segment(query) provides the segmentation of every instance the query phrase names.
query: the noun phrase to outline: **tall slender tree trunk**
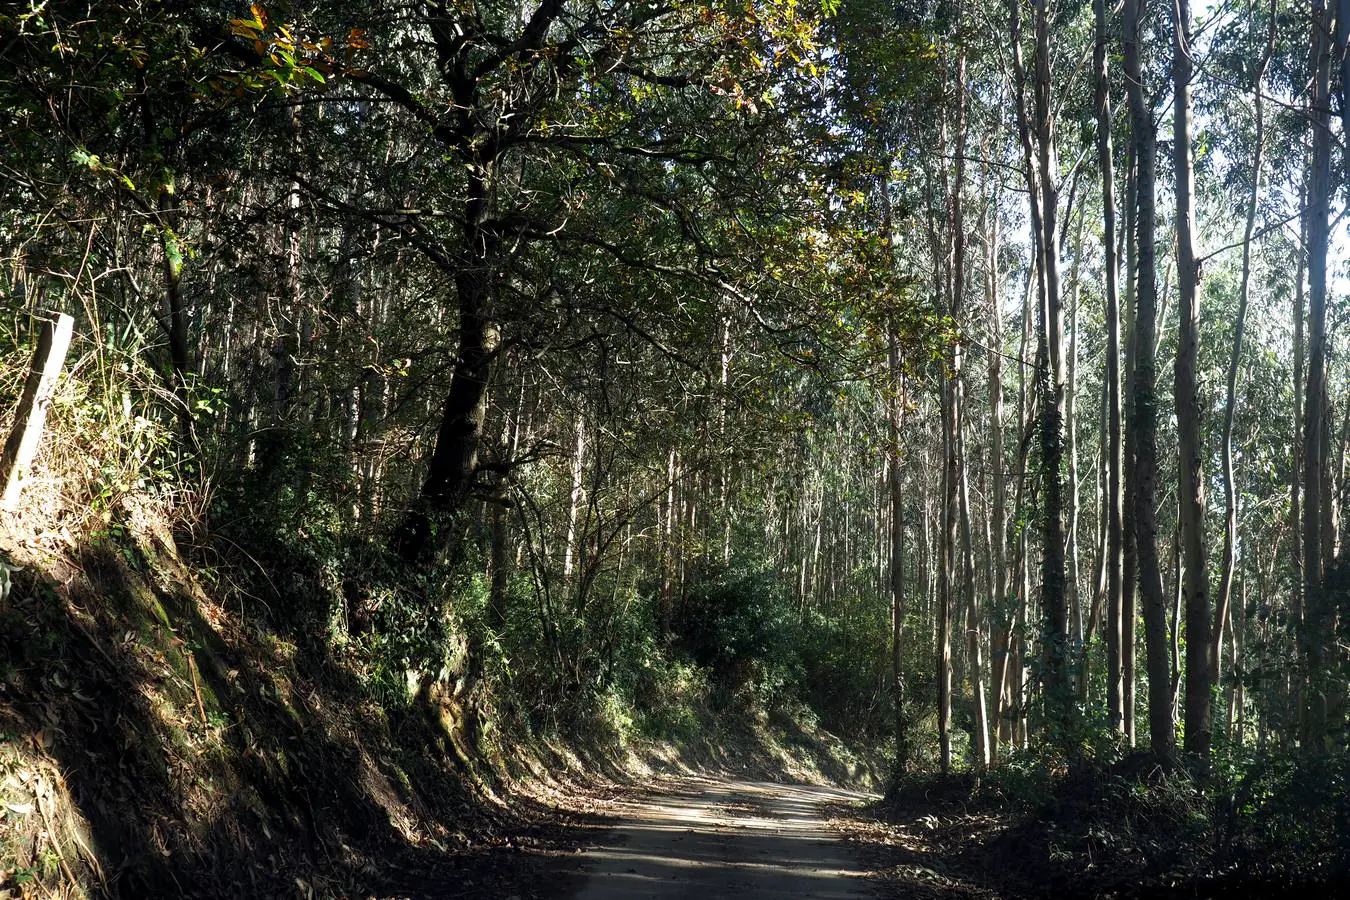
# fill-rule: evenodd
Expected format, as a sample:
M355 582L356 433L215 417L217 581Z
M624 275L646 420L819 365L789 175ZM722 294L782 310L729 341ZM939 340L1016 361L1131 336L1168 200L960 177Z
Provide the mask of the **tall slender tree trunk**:
M1041 233L1044 292L1041 305L1041 371L1039 375L1041 459L1043 473L1042 602L1043 634L1044 697L1048 719L1062 728L1069 724L1073 702L1070 679L1065 551L1064 496L1065 367L1057 221L1058 207L1058 167L1054 130L1054 112L1051 91L1050 0L1036 0L1035 42L1036 48L1035 107L1041 205Z
M976 601L974 552L969 497L968 471L965 438L965 350L962 337L952 348L948 421L951 426L949 463L957 507L960 561L960 591L967 635L967 666L975 719L973 740L976 766L987 766L989 762L989 742L983 666L980 650L980 619ZM967 143L966 98L966 57L961 51L956 61L957 108L956 112L953 174L949 199L950 236L952 241L949 310L954 322L963 323L965 311L966 259L967 240L964 211L965 151Z
M1157 321L1155 208L1156 204L1156 132L1151 110L1146 103L1142 72L1140 28L1142 0L1124 0L1124 64L1137 175L1135 205L1136 249L1133 395L1131 401L1131 425L1135 446L1133 473L1135 507L1133 511L1138 583L1144 613L1149 697L1150 742L1153 753L1162 764L1171 764L1175 756L1175 731L1171 708L1166 606L1158 550L1156 492L1158 475L1156 369L1156 325Z
M580 518L581 506L585 492L584 477L586 450L586 429L584 415L578 414L575 425L575 446L572 461L567 526L563 551L561 596L566 600L571 597L571 588L576 570L581 540Z
M1092 697L1092 677L1093 673L1091 645L1099 630L1105 631L1103 622L1107 583L1106 564L1108 534L1107 513L1109 506L1107 474L1109 447L1109 427L1107 386L1104 378L1098 408L1099 447L1094 466L1095 481L1093 495L1096 500L1097 517L1093 523L1094 536L1091 593L1091 603L1086 625L1083 650L1079 658L1079 702L1086 705Z
M990 458L991 508L989 526L989 549L992 571L989 581L990 599L989 606L994 633L991 646L995 716L991 733L991 761L997 761L1003 734L1003 697L1006 680L1011 618L1007 605L1008 581L1007 558L1006 465L1002 422L1004 405L1002 383L1003 329L998 264L999 192L995 190L988 209L987 242L988 295L989 299L988 409L990 440Z
M964 601L964 555L957 550L960 527L959 497L963 482L962 409L964 400L962 374L963 354L962 337L952 343L941 394L943 461L942 490L942 521L937 621L937 647L936 670L940 766L944 774L951 770L952 656L952 622L958 597ZM929 234L935 277L943 310L956 322L960 323L960 306L964 289L964 254L965 240L961 196L964 184L965 94L965 56L958 51L955 66L956 96L955 146L950 180L945 167L930 182L930 192L940 195L945 214L945 233L938 227L936 213L929 217ZM946 149L948 132L945 117L940 128L940 145ZM963 575L958 586L958 564ZM944 73L947 64L945 50L943 58Z
M718 422L719 440L723 448L727 447L728 393L733 355L731 337L731 319L724 315L721 326L720 371L720 388L718 404ZM719 461L718 474L718 497L722 529L722 560L724 565L729 565L731 558L732 529L731 494L731 460L725 456Z
M1067 485L1066 519L1067 551L1066 557L1067 599L1069 607L1069 641L1074 675L1085 670L1086 646L1084 640L1085 621L1081 585L1079 532L1079 479L1077 433L1077 366L1081 260L1084 216L1080 207L1074 239L1069 294L1069 328L1065 383L1065 417L1064 424L1067 465L1066 481ZM1085 689L1085 684L1079 684L1075 693Z
M1047 718L1063 731L1073 708L1067 652L1068 620L1065 585L1063 475L1063 429L1064 417L1063 332L1059 294L1059 260L1056 222L1058 199L1049 52L1049 12L1046 0L1036 0L1035 35L1034 123L1026 99L1027 74L1021 55L1021 12L1018 0L1009 0L1010 36L1020 139L1022 145L1037 269L1039 275L1037 391L1040 402L1040 463L1042 476L1041 635L1042 674Z
M1350 404L1346 404L1342 415L1340 432L1332 468L1332 476L1328 480L1332 493L1332 517L1331 528L1333 542L1327 552L1327 559L1338 559L1350 539L1350 516L1346 516L1344 510L1347 490L1350 486L1346 464L1350 461ZM1334 417L1334 409L1329 408L1329 420Z
M1027 600L1021 571L1027 562L1023 550L1025 543L1019 540L1010 579L1003 575L1003 598L1000 609L1000 629L995 641L993 694L996 704L995 720L1000 744L1012 746L1014 734L1014 714L1018 711L1011 679L1014 668L1022 665L1017 654L1015 628ZM1014 516L1020 517L1023 507L1028 445L1029 411L1027 403L1027 372L1026 355L1030 341L1031 323L1031 303L1035 274L1034 269L1028 272L1022 304L1022 320L1020 328L1017 412L1017 454L1014 472ZM1006 549L1007 516L1003 516ZM1016 604L1010 603L1009 594L1015 592ZM1002 426L998 430L1000 446L1002 442ZM1001 497L996 497L996 503L1004 502ZM997 395L1001 399L1001 390Z
M952 673L951 633L957 516L956 510L955 435L957 427L954 393L950 379L943 389L942 403L944 460L942 479L942 527L939 560L937 608L937 652L936 667L940 765L944 775L950 771L952 762L951 751Z
M1181 709L1182 667L1182 651L1181 647L1183 599L1184 595L1184 569L1182 539L1180 524L1180 508L1178 507L1176 524L1173 531L1173 568L1171 617L1169 627L1170 703L1174 720L1180 715Z
M1127 746L1134 747L1137 742L1136 713L1136 680L1138 604L1138 556L1135 525L1138 507L1135 475L1137 437L1133 427L1126 428L1125 423L1134 421L1133 408L1134 386L1136 376L1135 325L1137 257L1136 241L1137 227L1137 167L1132 140L1127 153L1124 291L1121 328L1125 337L1120 433L1123 452L1120 475L1123 492L1121 540L1121 591L1120 648L1122 723Z
M905 690L903 674L903 647L905 607L903 472L899 447L904 415L903 381L896 334L891 332L888 342L891 399L888 418L889 436L889 493L891 516L890 566L891 611L892 615L891 660L896 751L894 763L896 780L905 774L908 764L909 744L905 711Z
M1306 170L1299 194L1299 208L1304 210L1301 220L1299 241L1296 245L1297 258L1293 304L1293 360L1292 409L1293 439L1291 448L1289 541L1292 567L1297 577L1296 587L1290 599L1291 628L1294 634L1294 655L1296 662L1289 679L1290 686L1289 707L1296 711L1300 723L1299 734L1301 739L1306 715L1304 699L1307 678L1306 655L1304 643L1305 631L1304 597L1302 579L1304 563L1302 538L1303 423L1303 398L1305 393L1306 345L1305 333L1306 313L1305 279L1308 259L1307 246L1309 216L1307 206L1309 184Z
M1329 718L1328 702L1332 687L1327 667L1328 643L1335 627L1335 610L1325 596L1323 585L1325 558L1324 531L1331 501L1327 487L1329 441L1327 415L1327 278L1331 184L1330 77L1331 50L1330 41L1331 12L1328 0L1313 0L1312 53L1313 87L1311 105L1312 151L1307 214L1308 261L1307 373L1304 394L1303 433L1303 506L1302 510L1304 646L1307 670L1305 748L1316 755L1325 752Z
M1033 587L1030 556L1031 538L1029 530L1023 529L1019 549L1022 562L1020 572L1022 581L1021 590L1023 600L1019 607L1014 625L1015 647L1013 658L1015 664L1014 695L1015 718L1014 739L1018 747L1025 749L1029 743L1029 727L1031 698L1031 686L1028 676L1030 656L1026 646L1027 620L1030 613L1030 599Z
M1212 675L1216 665L1210 660L1212 623L1207 548L1204 531L1205 499L1203 463L1204 451L1200 431L1201 404L1198 375L1200 328L1199 290L1201 274L1195 251L1194 170L1192 160L1192 120L1190 83L1194 68L1190 0L1172 0L1174 113L1173 148L1176 209L1179 339L1174 371L1174 392L1178 422L1179 538L1184 564L1182 580L1186 628L1185 751L1207 772L1213 725Z
M1219 684L1224 635L1230 608L1239 535L1233 437L1238 376L1240 368L1250 291L1252 242L1260 193L1265 133L1263 78L1273 53L1277 22L1276 1L1271 0L1265 49L1253 73L1254 125L1255 129L1251 173L1243 240L1239 300L1234 326L1233 344L1228 367L1221 442L1225 511L1225 526L1221 575L1216 601L1215 616L1210 649L1211 683ZM1232 726L1232 705L1230 701L1228 727Z
M1106 456L1106 549L1103 563L1106 587L1107 698L1110 726L1115 733L1124 733L1124 692L1122 654L1123 607L1122 472L1123 458L1121 429L1120 318L1117 281L1118 277L1114 168L1107 46L1109 39L1106 0L1094 0L1096 31L1095 49L1097 145L1102 190L1105 311L1107 338L1105 375L1107 400L1106 432L1103 443Z
M982 653L982 639L981 618L976 600L973 540L968 482L962 465L962 483L960 489L961 542L966 634L968 677L972 694L974 721L974 758L977 767L987 767L991 761L985 675Z
M673 623L674 585L674 524L676 500L677 462L677 451L672 447L668 452L666 484L658 510L660 590L658 605L659 630L664 638L672 633ZM804 546L806 504L804 496L800 501L803 522L798 536L802 545L798 558L800 565L799 594L802 599L805 593L806 561Z

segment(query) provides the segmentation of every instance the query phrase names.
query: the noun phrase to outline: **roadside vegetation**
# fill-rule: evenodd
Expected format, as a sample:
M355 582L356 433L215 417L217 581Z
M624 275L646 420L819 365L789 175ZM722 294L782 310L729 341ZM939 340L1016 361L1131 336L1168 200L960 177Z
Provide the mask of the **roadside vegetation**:
M0 6L0 854L0 894L12 896L431 896L448 877L486 896L565 891L565 860L604 822L606 799L659 771L712 771L870 786L885 798L839 820L899 894L1125 896L1249 889L1331 891L1350 866L1350 414L1346 337L1348 35L1345 3L1088 3L874 0L275 0L25 0Z

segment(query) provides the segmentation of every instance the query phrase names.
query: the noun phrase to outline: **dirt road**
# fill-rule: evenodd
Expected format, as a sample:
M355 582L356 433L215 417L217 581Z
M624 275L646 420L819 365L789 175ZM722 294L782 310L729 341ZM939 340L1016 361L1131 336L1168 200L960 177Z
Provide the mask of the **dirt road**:
M846 847L824 823L822 805L830 801L860 799L865 796L828 788L705 778L688 778L659 785L649 796L620 804L618 826L582 859L582 870L587 879L577 900L638 900L642 898L716 900L720 898L817 898L821 900L852 900L874 896L859 866L850 858Z

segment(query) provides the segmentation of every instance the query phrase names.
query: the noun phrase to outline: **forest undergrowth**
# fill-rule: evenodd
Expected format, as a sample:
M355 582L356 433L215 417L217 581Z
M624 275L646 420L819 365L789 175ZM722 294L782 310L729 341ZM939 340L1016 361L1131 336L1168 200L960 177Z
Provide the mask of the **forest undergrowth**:
M248 571L203 546L182 552L163 523L126 505L126 522L93 536L77 551L59 549L52 540L0 541L0 551L13 565L11 590L0 609L0 653L6 661L0 685L0 896L240 897L435 896L428 885L454 885L448 896L552 896L589 831L605 826L605 798L656 771L718 771L760 778L875 783L876 765L813 725L806 707L770 714L747 696L713 698L705 675L693 665L674 666L659 709L648 708L640 729L632 699L610 692L555 708L547 721L527 722L518 691L500 671L487 672L466 697L463 670L424 678L409 670L399 697L379 672L390 660L371 648L376 629L339 639L307 617L304 607L324 608L324 598L305 597L302 564ZM263 593L288 576L292 593ZM357 596L362 588L349 577L338 586ZM463 638L449 634L450 664ZM222 540L241 559L245 548Z
M575 853L606 824L606 801L656 772L718 772L757 778L886 787L880 753L859 752L825 731L802 701L766 708L743 683L738 694L709 684L710 670L672 661L657 690L663 701L600 693L531 726L519 692L498 673L484 673L467 710L462 673L443 673L430 691L410 679L401 703L370 672L377 661L368 648L306 626L301 609L279 610L286 597L252 595L281 571L247 570L222 557L207 566L204 547L182 552L163 524L127 505L126 524L92 537L80 553L57 552L49 539L0 544L16 568L0 617L3 654L0 852L8 896L429 896L427 885L455 885L446 896L554 897L574 874ZM852 841L886 890L904 897L1209 896L1256 884L1275 896L1331 892L1349 872L1342 842L1350 796L1326 787L1345 784L1346 760L1329 758L1318 773L1279 758L1218 754L1215 775L1203 785L1182 771L1163 772L1148 755L1095 747L1076 758L1025 752L984 773L931 774L931 747L915 748L919 768L868 808L836 810L833 824Z
M1227 760L1231 765L1202 782L1183 770L1163 770L1149 753L1102 749L1071 762L1054 753L1022 752L986 773L917 773L892 786L883 798L862 808L836 805L832 824L849 840L882 885L886 896L910 898L991 898L1080 897L1107 898L1268 896L1273 897L1341 896L1350 879L1350 862L1344 843L1348 796L1325 785L1343 783L1346 759L1327 760L1317 771L1290 765L1275 756Z
M413 0L30 0L0 6L0 629L0 896L259 897L418 894L527 896L599 826L607 793L660 768L886 785L889 772L907 773L884 803L840 817L901 894L1000 895L1327 891L1350 870L1350 272L1350 3L1324 0L1234 4L892 0Z

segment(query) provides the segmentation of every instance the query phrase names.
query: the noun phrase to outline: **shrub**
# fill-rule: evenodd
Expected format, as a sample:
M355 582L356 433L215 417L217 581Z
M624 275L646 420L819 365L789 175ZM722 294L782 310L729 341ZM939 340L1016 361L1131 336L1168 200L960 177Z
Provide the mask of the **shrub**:
M697 664L710 670L719 687L731 695L746 693L767 704L797 688L800 669L798 631L794 609L780 581L768 569L727 567L710 572L691 586L676 622L677 646Z

